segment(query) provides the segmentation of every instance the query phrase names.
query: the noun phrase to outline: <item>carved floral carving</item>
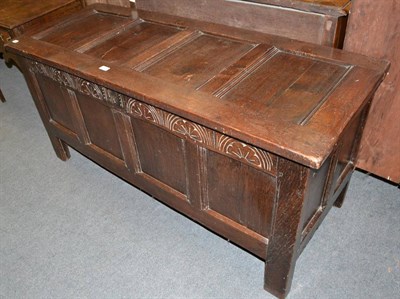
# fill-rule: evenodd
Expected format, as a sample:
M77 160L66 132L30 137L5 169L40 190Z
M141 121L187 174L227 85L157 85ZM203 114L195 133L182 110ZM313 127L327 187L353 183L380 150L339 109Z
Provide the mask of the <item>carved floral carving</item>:
M171 131L179 133L182 135L187 137L198 143L209 145L213 145L213 137L214 133L210 130L204 127L194 123L188 121L176 116L170 115L169 114L167 126Z
M239 141L225 135L217 134L216 145L217 149L222 152L230 156L234 156L240 160L256 166L262 169L271 170L273 165L273 161L270 154L262 150Z
M126 110L130 114L134 114L134 115L152 122L184 137L198 143L209 145L213 145L213 140L214 132L200 125L193 123L173 114L164 111L147 104L141 102L134 99L129 99Z

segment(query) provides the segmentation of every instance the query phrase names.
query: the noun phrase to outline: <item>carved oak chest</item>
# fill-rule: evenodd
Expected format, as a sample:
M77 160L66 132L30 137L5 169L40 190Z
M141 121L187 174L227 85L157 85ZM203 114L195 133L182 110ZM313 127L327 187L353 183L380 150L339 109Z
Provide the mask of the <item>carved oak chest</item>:
M57 155L62 161L69 158L68 146L72 147L132 184L265 260L265 289L279 297L285 297L289 290L296 260L331 207L341 205L353 170L362 131L371 98L388 68L387 63L328 48L200 20L151 12L138 2L138 18L134 12L131 17L121 16L117 10L103 6L89 7L61 21L55 26L30 37L24 36L7 44L6 52L23 70L37 107Z

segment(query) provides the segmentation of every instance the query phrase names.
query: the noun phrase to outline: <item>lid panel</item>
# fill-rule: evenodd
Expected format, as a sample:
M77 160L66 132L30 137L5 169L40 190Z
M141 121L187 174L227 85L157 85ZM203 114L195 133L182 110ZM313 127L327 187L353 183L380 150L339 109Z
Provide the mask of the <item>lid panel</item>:
M346 65L340 65L311 59L282 52L278 52L275 56L263 63L259 68L248 74L244 80L240 82L220 98L232 101L249 109L270 119L275 119L281 123L292 122L296 124L303 124L323 103L332 90L344 77L348 69Z
M131 26L116 36L107 40L104 42L86 51L85 53L94 57L110 61L114 61L123 63L142 53L157 44L177 33L181 30L175 27L158 24L147 22L142 22Z
M143 71L148 74L172 83L188 85L196 89L204 84L214 76L233 63L239 58L255 46L245 42L237 41L213 35L202 34L189 43L185 44L171 54L151 65Z
M42 37L41 40L57 45L64 48L75 49L93 40L98 36L100 32L106 32L112 30L129 22L126 18L102 13L94 13L89 15L67 23L51 30L48 34Z

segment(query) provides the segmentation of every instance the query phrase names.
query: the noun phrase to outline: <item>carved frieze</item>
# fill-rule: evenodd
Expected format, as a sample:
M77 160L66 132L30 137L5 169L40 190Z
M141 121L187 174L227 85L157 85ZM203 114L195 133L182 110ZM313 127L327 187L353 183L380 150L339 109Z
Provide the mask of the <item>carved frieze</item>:
M167 129L181 136L194 142L199 143L205 145L213 146L214 142L214 132L207 128L184 119L180 117L149 105L141 102L135 99L129 99L127 104L126 111L128 114L132 114L140 118L147 120Z
M252 166L263 170L275 174L276 164L277 157L263 150L207 128L201 125L192 122L176 115L124 95L94 83L37 62L30 62L29 68L31 72L45 76L68 88L121 108L127 113L132 116L155 124L194 143L201 145Z
M217 150L225 154L236 158L242 161L262 169L271 170L273 166L273 160L270 154L258 148L241 142L225 135L217 133L216 142L216 146Z

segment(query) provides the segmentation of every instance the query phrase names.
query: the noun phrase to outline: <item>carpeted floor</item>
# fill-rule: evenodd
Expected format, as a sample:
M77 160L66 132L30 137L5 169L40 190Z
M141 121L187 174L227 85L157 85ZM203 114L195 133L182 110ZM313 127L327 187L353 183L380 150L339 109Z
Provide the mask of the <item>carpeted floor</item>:
M8 101L0 106L0 298L274 298L262 289L264 262L186 218L119 179L75 152L66 164L56 158L22 76L15 67L8 69L0 60L0 85ZM346 201L341 209L333 209L298 261L289 298L400 298L400 190L394 186L357 171L353 178Z

